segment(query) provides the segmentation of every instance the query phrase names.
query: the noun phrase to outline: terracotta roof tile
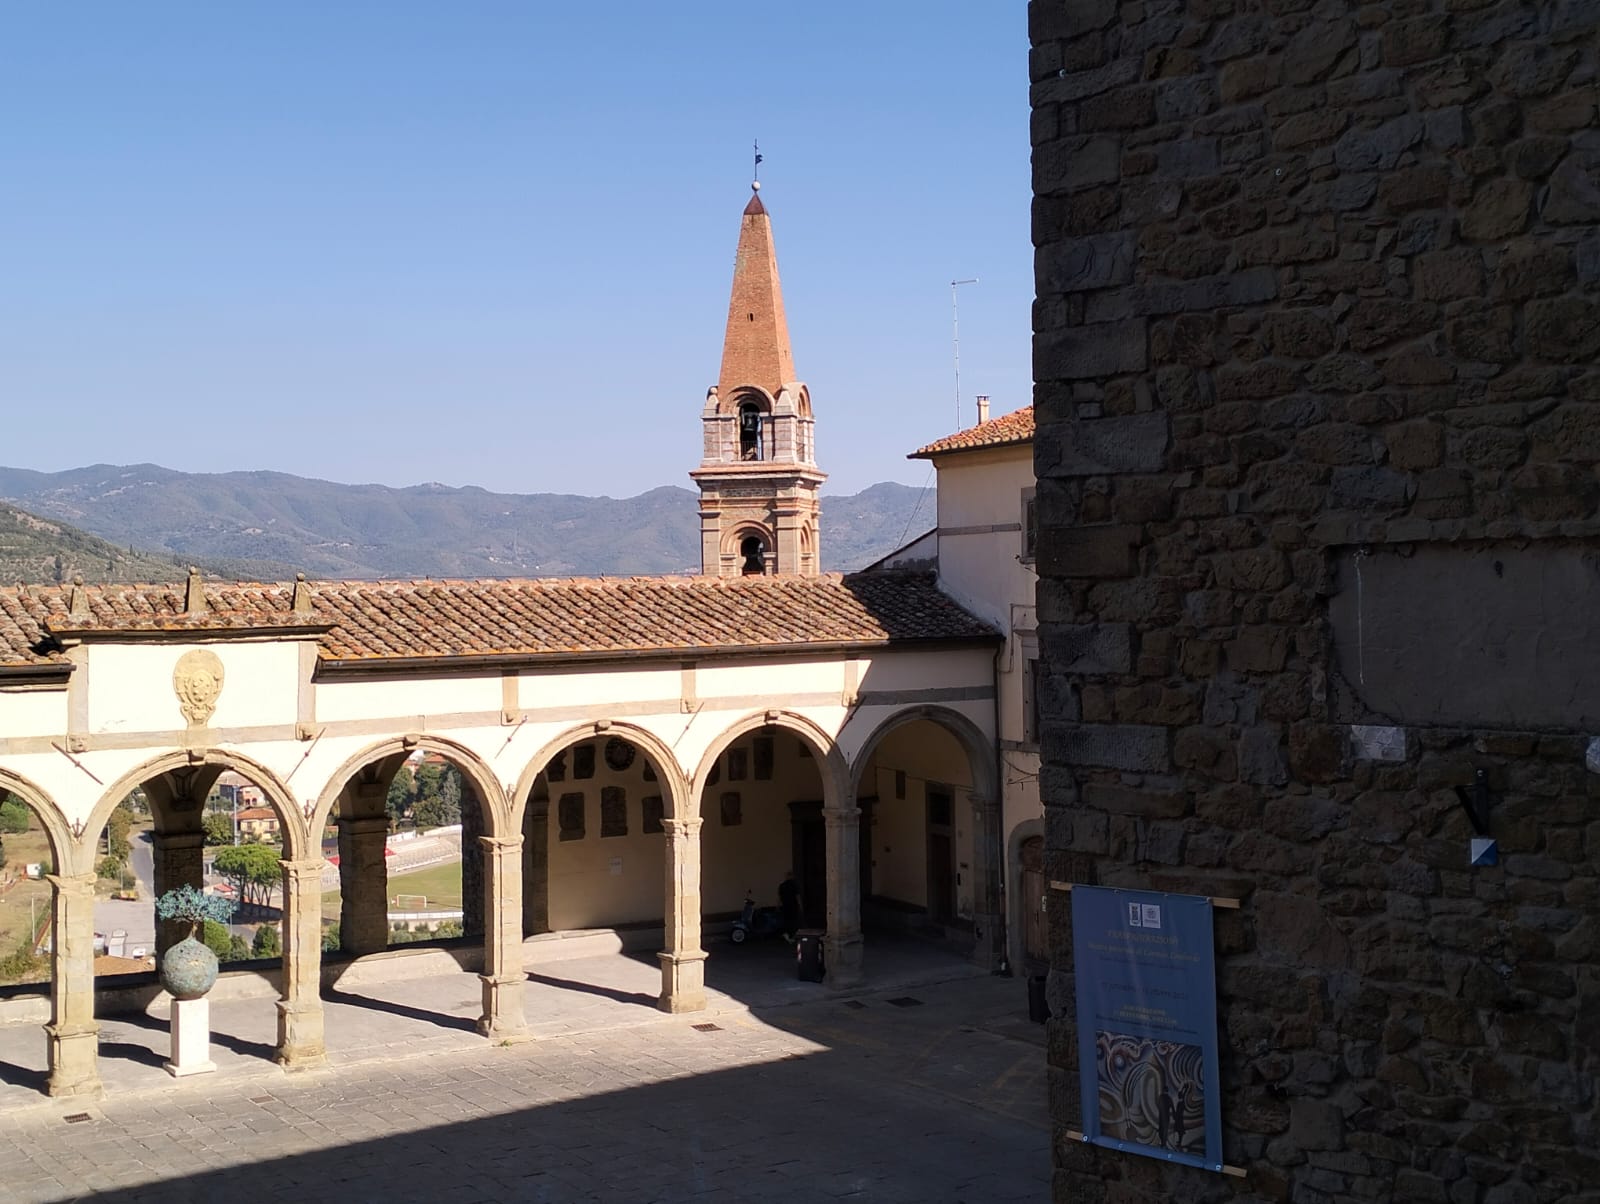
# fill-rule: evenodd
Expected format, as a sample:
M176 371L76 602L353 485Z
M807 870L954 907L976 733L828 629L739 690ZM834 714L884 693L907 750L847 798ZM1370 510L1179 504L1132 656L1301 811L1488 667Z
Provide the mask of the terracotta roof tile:
M907 458L930 458L934 455L1030 442L1034 439L1034 408L1030 405L956 433L925 446L910 454Z
M46 666L64 661L57 637L160 632L218 632L301 628L316 635L322 660L337 662L485 656L572 656L816 645L880 645L912 641L986 639L995 633L939 591L930 573L879 573L850 576L718 578L694 577L577 578L530 580L308 583L311 610L295 612L291 585L205 583L206 612L186 614L181 586L84 586L79 615L70 614L70 587L31 587L0 593L0 666Z

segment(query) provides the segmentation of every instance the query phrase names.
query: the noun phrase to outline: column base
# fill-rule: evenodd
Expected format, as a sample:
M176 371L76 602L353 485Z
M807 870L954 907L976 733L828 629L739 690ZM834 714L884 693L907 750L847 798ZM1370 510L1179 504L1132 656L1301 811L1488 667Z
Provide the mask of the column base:
M705 965L707 954L702 950L682 953L657 953L662 969L662 990L657 1002L658 1009L666 1013L675 1014L703 1011L707 1005L705 985Z
M278 1017L278 1041L274 1059L287 1070L296 1070L320 1066L326 1064L323 1010L319 1002L309 1005L296 1005L280 999L277 1003Z
M852 989L861 985L864 979L863 968L863 953L864 943L861 935L857 933L839 936L827 935L824 939L825 982L829 988L836 990Z
M526 981L525 973L500 977L480 974L483 994L483 1013L477 1024L477 1031L488 1039L501 1043L519 1043L533 1039L527 1029L523 1005L523 988Z
M44 1025L48 1043L48 1064L50 1068L47 1091L51 1097L63 1097L101 1094L102 1086L98 1073L98 1024L91 1023L86 1025Z

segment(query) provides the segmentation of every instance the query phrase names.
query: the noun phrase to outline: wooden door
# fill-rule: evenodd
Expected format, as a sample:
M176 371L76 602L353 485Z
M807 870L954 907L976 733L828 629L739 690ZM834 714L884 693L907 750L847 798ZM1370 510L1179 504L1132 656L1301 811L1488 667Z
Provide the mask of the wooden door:
M1035 836L1024 841L1021 847L1021 870L1019 888L1023 916L1024 956L1031 963L1045 963L1048 959L1048 936L1045 905L1047 886L1045 875L1042 837Z

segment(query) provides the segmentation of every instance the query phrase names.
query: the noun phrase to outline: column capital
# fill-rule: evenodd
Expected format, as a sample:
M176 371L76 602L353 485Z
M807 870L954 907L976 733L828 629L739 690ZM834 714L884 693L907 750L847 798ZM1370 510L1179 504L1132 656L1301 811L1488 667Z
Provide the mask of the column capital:
M481 847L489 854L507 854L513 852L520 851L524 843L524 837L520 834L508 836L481 836L477 838Z
M689 818L664 817L661 822L664 830L669 837L681 837L698 834L705 821L702 817L697 816Z
M335 817L334 823L341 832L348 831L353 835L367 835L377 831L388 832L389 820L386 815L379 816Z
M175 850L203 847L205 839L204 830L199 831L161 832L152 832L153 847L158 851Z
M305 879L314 876L319 879L326 862L322 857L298 860L280 859L279 863L288 881L298 885Z
M48 874L44 878L62 895L92 898L98 878L96 872L70 875Z

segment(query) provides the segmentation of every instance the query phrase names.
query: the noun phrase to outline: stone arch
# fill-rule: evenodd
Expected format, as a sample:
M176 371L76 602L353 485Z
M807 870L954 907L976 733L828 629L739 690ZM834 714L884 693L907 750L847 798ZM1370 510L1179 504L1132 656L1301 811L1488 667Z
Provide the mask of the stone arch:
M769 727L791 732L809 745L819 765L825 805L831 808L841 808L847 798L850 784L849 767L833 738L822 728L802 715L781 710L750 713L722 730L708 747L697 766L691 781L692 815L698 815L700 803L712 765L737 740L743 736Z
M90 856L100 834L114 809L134 788L171 771L202 766L208 766L236 772L260 788L269 805L277 813L283 837L284 859L292 860L306 856L313 849L308 840L304 817L287 786L276 773L259 762L236 752L217 748L201 750L176 750L146 762L118 778L101 797L82 833L80 843Z
M482 808L486 835L499 837L517 832L507 821L507 804L503 788L493 771L479 755L456 741L432 735L390 737L367 747L348 758L331 776L321 792L308 824L310 834L319 834L327 823L340 794L355 776L366 766L393 756L406 756L418 750L437 753L449 760L467 777Z
M63 813L49 794L21 776L0 767L0 795L9 794L19 799L37 816L47 836L56 873L61 874L86 871L92 867L92 841L88 860L82 866L75 864L82 850L75 839Z
M972 777L971 791L973 795L997 806L999 801L994 742L967 716L947 707L924 705L899 711L879 723L866 740L850 766L848 781L853 792L859 788L861 775L884 739L898 728L920 720L932 722L943 728L956 739L966 754Z
M525 818L527 801L538 776L556 755L585 740L608 736L618 736L637 746L655 766L666 807L665 818L682 818L693 813L688 780L674 753L663 741L642 727L625 722L599 721L570 728L548 741L535 754L520 775L508 803L509 832L521 832Z

